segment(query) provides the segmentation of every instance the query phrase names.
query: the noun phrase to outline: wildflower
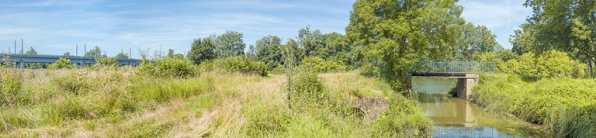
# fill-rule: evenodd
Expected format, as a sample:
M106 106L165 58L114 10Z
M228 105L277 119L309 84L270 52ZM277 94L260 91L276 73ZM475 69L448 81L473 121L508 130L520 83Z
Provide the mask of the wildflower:
M385 115L382 115L382 119L385 119Z
M385 100L389 100L389 98L387 97L385 97Z
M370 112L370 109L368 109L367 112Z

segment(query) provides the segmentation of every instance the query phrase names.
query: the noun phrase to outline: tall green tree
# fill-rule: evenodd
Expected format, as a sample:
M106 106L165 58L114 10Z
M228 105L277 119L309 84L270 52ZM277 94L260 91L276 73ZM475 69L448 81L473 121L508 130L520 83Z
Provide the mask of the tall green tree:
M281 45L281 38L274 36L269 35L269 36L264 37L261 39L256 41L256 52L257 60L265 62L268 68L268 70L271 70L278 66L281 62L282 55L280 47Z
M106 54L101 55L103 54L102 53L101 49L97 46L96 45L93 49L85 53L85 56L88 57L104 58L107 57Z
M216 58L216 54L215 35L211 35L210 37L200 39L202 38L195 39L191 46L191 49L188 55L187 55L190 60L195 64L197 64L197 65L206 60L214 59Z
M315 55L326 54L322 52L316 53L313 52L316 48L321 46L323 42L322 41L322 34L318 29L313 31L311 29L310 31L310 26L305 27L307 28L303 28L299 30L299 33L297 38L299 46L305 50L305 52L306 56Z
M243 41L243 34L238 32L232 31L227 31L227 32L221 35L217 36L216 41L216 49L217 55L221 58L227 57L234 56L244 55L244 50L246 46L246 45Z
M119 53L114 57L117 58L121 58L126 59L130 57L126 54L124 53L123 53Z
M30 49L28 51L27 50L25 54L30 55L37 55L37 53L31 46Z
M473 58L473 57L486 52L494 52L497 50L502 49L502 45L501 47L496 40L496 35L491 33L491 32L486 26L476 25L471 23L467 23L459 26L461 33L462 34L457 37L456 44L452 45L456 48L450 48L449 51L453 53L451 59L446 59L452 61L462 61L477 60Z
M172 58L174 58L174 54L175 56L174 51L173 49L168 49L168 52L167 57Z
M381 67L387 72L384 76L386 81L396 90L400 91L406 89L407 75L411 68L422 60L434 60L447 54L448 45L455 43L456 37L460 32L456 26L462 19L458 17L463 8L455 4L455 0L357 0L353 6L353 10L350 14L350 23L346 28L346 32L349 39L359 47L363 47L362 51L362 55L366 58L378 60L385 64Z
M592 0L526 0L524 6L533 8L534 14L527 19L528 23L536 32L532 35L536 38L536 42L534 48L540 53L554 49L569 53L573 57L584 62L588 62L590 67L590 72L593 72L592 67L596 62L595 58L596 54L596 1Z
M71 52L66 52L62 55L65 56L71 56L70 53Z

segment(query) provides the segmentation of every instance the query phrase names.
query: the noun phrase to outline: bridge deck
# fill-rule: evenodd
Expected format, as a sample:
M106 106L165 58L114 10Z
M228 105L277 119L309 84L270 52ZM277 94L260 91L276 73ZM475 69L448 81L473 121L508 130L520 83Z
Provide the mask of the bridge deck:
M472 79L476 77L477 76L473 74L463 73L412 73L412 77L432 77L449 78L465 78Z

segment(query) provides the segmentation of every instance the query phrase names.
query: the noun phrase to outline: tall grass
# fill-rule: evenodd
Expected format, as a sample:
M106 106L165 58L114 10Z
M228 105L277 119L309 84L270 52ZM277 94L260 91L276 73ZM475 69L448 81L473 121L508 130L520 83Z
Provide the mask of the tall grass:
M199 136L216 137L356 137L393 136L420 136L429 131L431 122L416 107L412 100L391 94L391 89L382 87L379 80L358 75L354 72L326 74L318 74L311 72L296 71L292 81L292 85L288 85L287 76L276 75L264 76L244 73L205 71L184 77L176 75L149 75L139 72L144 67L99 67L88 69L32 70L2 69L2 85L3 103L0 107L0 137L195 137ZM369 122L365 121L360 111L354 110L356 100L365 97L387 97L391 102L391 109L384 114L384 118ZM295 90L295 96L288 99L288 90Z
M489 110L497 113L512 114L529 122L541 124L550 131L561 137L596 137L596 111L596 80L592 79L576 79L564 77L537 80L525 79L518 76L498 74L500 75L484 75L479 85L475 87L471 96L473 102L485 107Z

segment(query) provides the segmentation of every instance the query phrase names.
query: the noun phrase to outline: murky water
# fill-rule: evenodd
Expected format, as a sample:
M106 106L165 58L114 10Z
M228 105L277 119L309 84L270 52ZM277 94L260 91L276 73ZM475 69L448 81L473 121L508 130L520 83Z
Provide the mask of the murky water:
M433 132L433 137L505 137L546 137L531 129L532 125L519 121L508 119L492 114L484 112L482 108L476 106L462 99L449 96L448 91L455 87L457 80L455 79L428 78L418 78L416 77L412 79L412 90L418 92L418 106L424 111L426 115L433 119L435 125Z

